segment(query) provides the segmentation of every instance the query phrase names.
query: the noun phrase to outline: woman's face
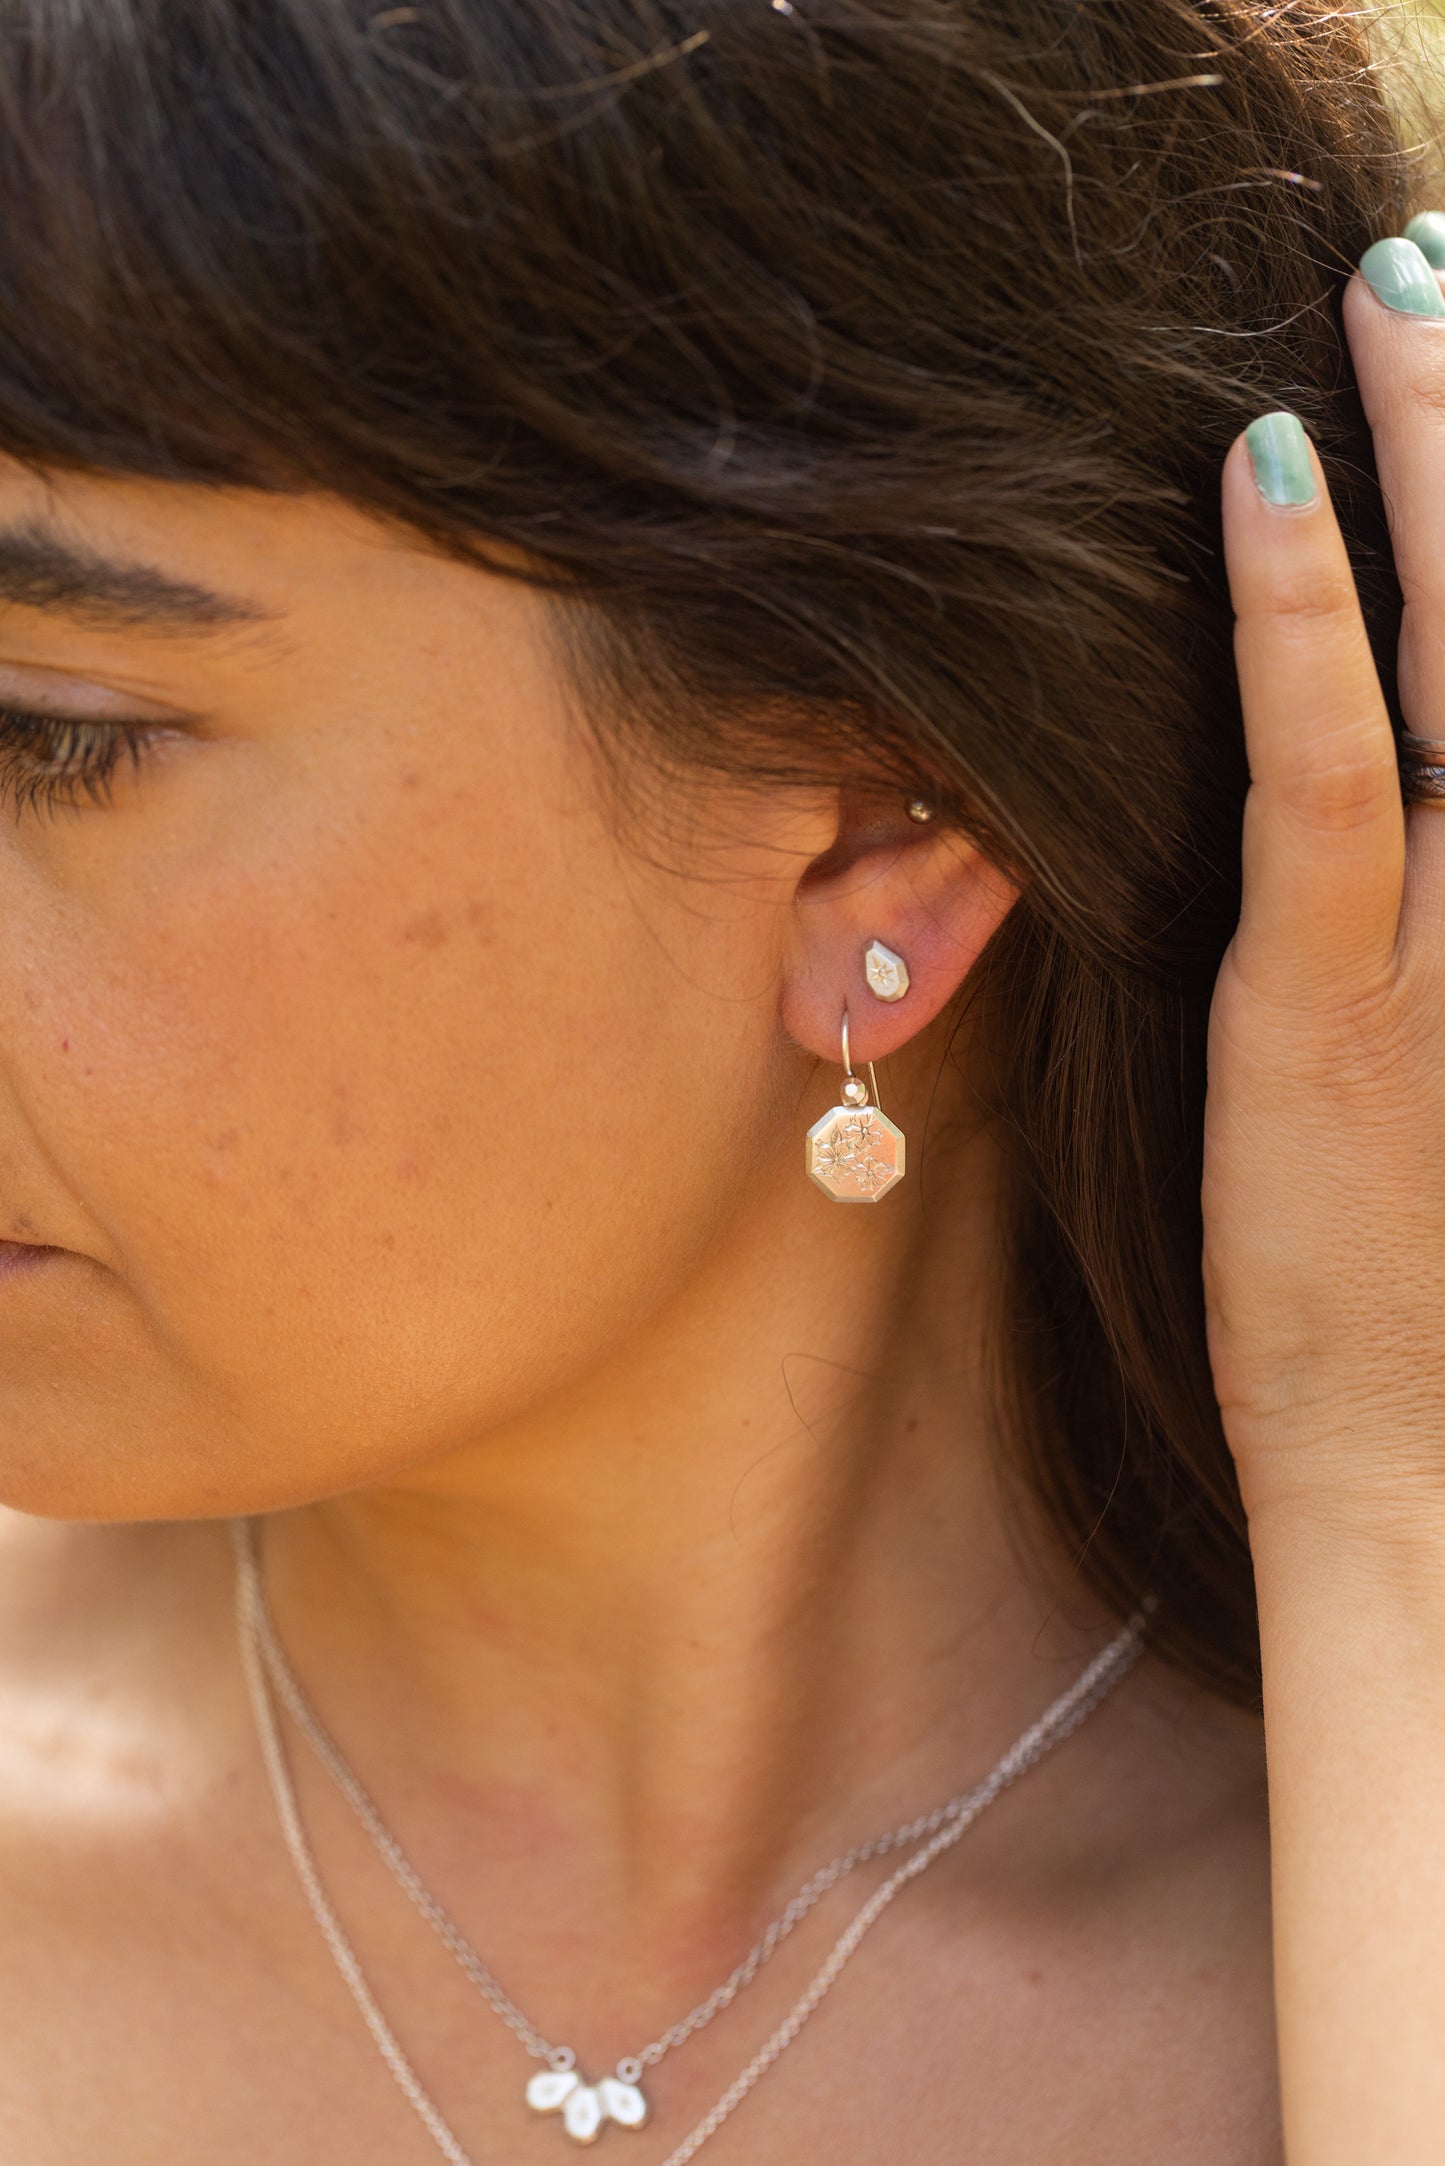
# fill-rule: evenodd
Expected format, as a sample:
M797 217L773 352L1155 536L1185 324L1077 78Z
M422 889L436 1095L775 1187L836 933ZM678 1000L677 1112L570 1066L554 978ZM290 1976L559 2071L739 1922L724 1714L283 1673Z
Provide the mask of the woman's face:
M81 785L37 801L38 766L78 732L6 742L7 802L0 835L0 1234L47 1247L6 1265L0 1297L0 1497L29 1510L94 1517L168 1516L273 1506L348 1487L471 1440L593 1364L694 1269L754 1179L795 1179L807 1065L778 1028L797 873L827 837L824 810L799 799L701 798L650 854L619 838L549 640L546 604L525 585L439 559L337 502L81 477L40 478L5 463L0 480L0 705L71 718L97 747L120 720L154 731L93 803Z

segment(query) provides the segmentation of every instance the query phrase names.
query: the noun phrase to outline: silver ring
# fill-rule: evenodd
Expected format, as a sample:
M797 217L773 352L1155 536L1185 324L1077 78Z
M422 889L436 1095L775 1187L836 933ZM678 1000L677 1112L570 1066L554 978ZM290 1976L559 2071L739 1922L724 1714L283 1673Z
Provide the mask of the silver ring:
M1445 803L1445 740L1431 740L1404 731L1401 736L1399 766L1402 794L1406 803L1435 805Z

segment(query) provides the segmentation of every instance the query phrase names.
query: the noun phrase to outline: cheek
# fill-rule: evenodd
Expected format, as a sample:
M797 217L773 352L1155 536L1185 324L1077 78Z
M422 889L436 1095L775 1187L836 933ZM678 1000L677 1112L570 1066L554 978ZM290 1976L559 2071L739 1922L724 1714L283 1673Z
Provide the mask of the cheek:
M246 1440L246 1503L278 1503L381 1472L402 1438L409 1457L455 1446L596 1360L685 1276L738 1202L715 1168L740 1162L752 1111L739 1076L758 1076L775 1005L760 916L748 998L720 997L708 920L640 885L606 834L579 817L478 850L482 805L409 802L340 829L263 879L240 849L202 885L153 880L82 942L52 935L35 981L66 989L30 1012L33 1121L41 1146L99 1229L94 1253L114 1276L116 1364L122 1374L153 1375L158 1348L195 1422L233 1420ZM165 1493L150 1508L187 1508Z

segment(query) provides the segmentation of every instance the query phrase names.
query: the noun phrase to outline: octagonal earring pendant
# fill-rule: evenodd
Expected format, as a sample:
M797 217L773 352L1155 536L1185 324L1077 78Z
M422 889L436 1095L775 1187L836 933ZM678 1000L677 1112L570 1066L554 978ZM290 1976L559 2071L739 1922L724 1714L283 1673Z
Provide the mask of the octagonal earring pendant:
M906 1141L903 1131L881 1111L873 1063L868 1063L869 1083L854 1073L850 1057L848 1015L845 1008L842 1025L843 1103L832 1108L808 1130L804 1145L807 1175L835 1201L850 1203L876 1203L904 1177Z

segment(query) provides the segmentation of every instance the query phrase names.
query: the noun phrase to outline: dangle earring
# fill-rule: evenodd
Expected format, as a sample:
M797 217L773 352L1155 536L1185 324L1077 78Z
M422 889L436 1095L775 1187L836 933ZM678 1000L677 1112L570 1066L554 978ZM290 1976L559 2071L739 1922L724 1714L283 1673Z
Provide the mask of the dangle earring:
M881 1110L873 1064L868 1062L868 1084L853 1072L850 1055L848 1013L845 1006L842 1023L843 1100L809 1128L805 1141L805 1163L808 1176L831 1197L839 1202L875 1203L904 1177L906 1140L902 1131Z

